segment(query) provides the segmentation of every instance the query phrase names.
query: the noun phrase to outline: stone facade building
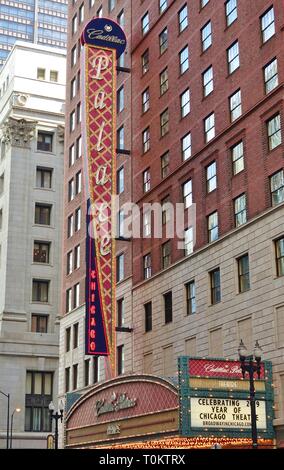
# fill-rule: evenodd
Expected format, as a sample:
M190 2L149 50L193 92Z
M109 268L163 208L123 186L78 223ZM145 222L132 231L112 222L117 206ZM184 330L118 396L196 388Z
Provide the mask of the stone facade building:
M58 354L60 299L59 285L61 281L60 262L62 231L61 227L64 130L65 69L66 59L64 51L42 46L18 42L0 73L0 84L5 83L5 91L0 100L1 146L0 177L0 391L10 396L10 422L13 413L13 448L46 448L46 437L50 429L48 406L51 400L57 400L58 380ZM1 393L0 422L0 447L6 447L7 399ZM38 80L38 69L45 72L45 79ZM15 408L21 408L20 413L14 413Z

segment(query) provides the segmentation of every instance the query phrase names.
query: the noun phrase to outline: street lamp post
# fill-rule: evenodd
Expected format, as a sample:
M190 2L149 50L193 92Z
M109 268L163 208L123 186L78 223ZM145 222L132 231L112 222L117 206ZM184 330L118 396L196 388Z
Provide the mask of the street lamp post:
M9 393L7 394L3 392L0 389L0 393L6 397L7 399L7 431L6 444L6 448L9 449L9 425L10 407L10 395Z
M58 449L58 420L60 419L62 423L64 407L62 401L60 403L59 409L59 413L58 411L54 412L55 410L55 408L53 402L50 402L49 407L50 417L55 420L55 449Z
M13 433L13 419L15 412L20 412L21 410L21 408L18 408L14 409L12 414L11 417L11 422L10 439L10 449L12 449Z
M260 379L261 369L261 363L260 365L262 349L259 345L258 341L256 341L254 351L254 355L247 355L247 349L241 339L238 350L243 378L244 378L247 371L249 375L250 389L250 396L251 418L252 442L252 449L258 449L257 434L257 423L255 398L254 375L255 371Z

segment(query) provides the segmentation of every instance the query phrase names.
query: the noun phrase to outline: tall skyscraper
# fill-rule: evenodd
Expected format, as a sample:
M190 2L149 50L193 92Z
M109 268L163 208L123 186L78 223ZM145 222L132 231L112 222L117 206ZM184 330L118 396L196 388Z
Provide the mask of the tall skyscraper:
M66 48L67 42L67 16L68 0L25 0L21 1L1 0L0 3L0 67L3 65L13 45L17 39L40 44L52 46L59 48Z

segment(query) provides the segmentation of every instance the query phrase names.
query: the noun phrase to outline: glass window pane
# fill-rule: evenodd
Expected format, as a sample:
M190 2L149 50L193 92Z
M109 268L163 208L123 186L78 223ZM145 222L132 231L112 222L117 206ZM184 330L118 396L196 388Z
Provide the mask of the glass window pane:
M44 386L45 387L44 392L45 395L52 395L52 375L50 373L46 373L44 376L45 381Z
M26 394L31 394L32 392L32 374L29 372L27 372L26 377Z
M42 374L40 373L34 373L34 388L33 393L36 394L42 394Z

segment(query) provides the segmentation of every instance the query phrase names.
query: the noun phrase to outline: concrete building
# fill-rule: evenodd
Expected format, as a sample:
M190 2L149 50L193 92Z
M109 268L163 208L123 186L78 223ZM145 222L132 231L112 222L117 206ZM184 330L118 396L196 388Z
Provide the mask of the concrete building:
M46 436L50 429L48 406L51 400L57 399L58 381L58 343L60 303L60 293L58 287L61 281L60 271L62 239L62 229L61 225L64 136L64 113L66 56L64 51L44 46L19 42L14 47L0 74L1 88L5 82L5 92L0 99L1 147L0 174L0 382L0 391L10 395L10 414L19 406L22 412L14 414L13 427L13 448L46 448ZM7 403L1 393L0 422L0 447L6 447L6 425ZM44 70L46 79L38 80L38 69Z
M275 424L278 446L283 441L284 413L284 357L283 316L284 272L283 268L284 244L283 205L284 201L283 138L283 84L284 74L282 30L284 9L281 0L250 2L240 0L191 2L182 0L150 0L128 4L120 0L107 3L112 9L106 9L107 2L90 2L89 16L116 16L124 7L126 28L129 43L125 65L131 69L131 81L128 74L118 74L125 83L127 102L131 104L125 108L131 126L127 128L125 148L131 151L131 166L126 156L118 155L118 169L122 158L131 171L124 197L142 207L144 203L185 203L185 214L196 203L196 244L190 226L184 225L185 245L181 250L178 237L168 238L166 232L167 215L163 209L163 229L161 239L153 236L154 219L141 217L144 238L134 239L124 258L131 259L129 282L117 283L117 298L124 298L126 323L133 327L133 333L125 334L117 341L130 353L125 355L124 373L153 374L164 377L177 376L177 357L185 354L206 357L220 357L237 359L237 350L241 338L250 350L258 339L263 350L263 359L272 360L275 395ZM85 391L84 375L90 377L84 364L84 300L82 294L79 308L70 310L61 321L61 342L60 391ZM81 204L84 213L83 199L67 202L67 185L80 169L81 163L72 157L81 131L79 125L66 134L65 167L65 231L68 219ZM78 45L80 30L77 36L70 33L68 40L68 64L67 118L70 123L80 100L80 93L74 91L79 80ZM83 263L78 272L65 277L64 293L84 279ZM65 232L64 266L69 252L79 243L78 234L68 239ZM63 354L72 334L76 337L78 321L82 344ZM75 5L69 9L70 21L79 8ZM118 113L118 132L123 124ZM80 242L83 246L85 234L81 231ZM74 170L67 162L75 160Z
M58 48L66 48L67 42L67 0L26 0L23 2L18 1L2 0L0 6L0 68L4 63L16 40L22 40L39 44L51 46Z

